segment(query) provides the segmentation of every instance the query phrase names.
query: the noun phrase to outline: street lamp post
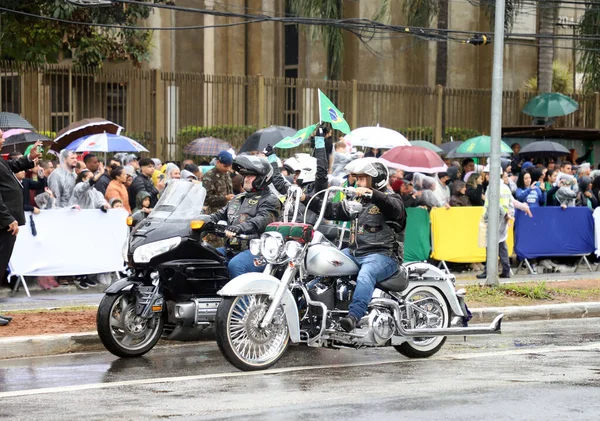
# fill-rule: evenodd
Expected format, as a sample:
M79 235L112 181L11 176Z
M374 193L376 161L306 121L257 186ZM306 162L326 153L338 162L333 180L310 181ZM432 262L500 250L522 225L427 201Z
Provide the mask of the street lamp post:
M490 181L488 189L488 200L487 255L486 270L487 276L486 285L498 285L498 267L499 229L501 168L500 159L500 152L502 117L503 70L504 32L505 0L496 0L495 19L492 87L491 126L490 177Z

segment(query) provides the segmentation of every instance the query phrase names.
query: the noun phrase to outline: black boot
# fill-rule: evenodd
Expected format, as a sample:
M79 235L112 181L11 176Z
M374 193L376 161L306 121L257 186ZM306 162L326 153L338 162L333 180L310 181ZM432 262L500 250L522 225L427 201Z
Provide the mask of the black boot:
M0 319L4 319L8 321L8 322L12 321L12 317L11 316L1 315L0 314Z
M358 321L356 317L352 315L348 315L348 316L341 319L340 320L340 324L343 329L347 332L350 332L354 330Z
M486 279L487 277L487 276L486 272L484 272L478 275L476 275L476 278L479 279Z

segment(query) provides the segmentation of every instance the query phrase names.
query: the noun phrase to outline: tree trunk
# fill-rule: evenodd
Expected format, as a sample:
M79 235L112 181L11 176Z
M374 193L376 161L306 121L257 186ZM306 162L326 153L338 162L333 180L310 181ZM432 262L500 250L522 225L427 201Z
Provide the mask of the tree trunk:
M553 72L552 68L554 55L553 43L554 27L554 9L543 3L543 7L538 7L539 15L539 29L538 33L542 36L539 39L538 66L538 93L543 93L552 92Z

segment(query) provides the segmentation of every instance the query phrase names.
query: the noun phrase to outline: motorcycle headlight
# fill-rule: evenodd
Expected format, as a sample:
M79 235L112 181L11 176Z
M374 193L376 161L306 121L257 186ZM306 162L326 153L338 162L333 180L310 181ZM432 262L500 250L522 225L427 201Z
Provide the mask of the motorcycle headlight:
M135 263L147 263L153 258L159 255L167 252L178 246L181 242L181 237L174 237L171 238L155 242L143 245L139 247L135 250L133 255L133 259Z
M295 241L289 241L285 244L284 248L284 252L287 256L289 258L293 260L299 257L302 251L303 247L301 244Z
M249 249L252 255L257 256L261 255L260 254L261 240L259 239L254 239L249 241Z
M283 238L281 234L276 232L268 232L261 235L260 246L260 251L262 255L267 261L271 263L276 262L281 254L283 248L284 242Z

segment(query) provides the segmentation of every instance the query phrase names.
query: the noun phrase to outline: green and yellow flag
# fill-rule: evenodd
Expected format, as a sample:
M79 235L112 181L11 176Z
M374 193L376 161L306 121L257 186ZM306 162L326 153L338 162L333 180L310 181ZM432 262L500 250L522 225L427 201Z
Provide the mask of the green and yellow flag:
M298 131L295 135L286 137L276 144L274 147L275 148L287 149L296 147L307 141L315 130L318 125L314 124Z
M341 131L345 134L349 134L351 130L349 125L343 117L344 114L338 110L328 97L319 89L319 98L320 118L321 122L330 122L333 128Z

